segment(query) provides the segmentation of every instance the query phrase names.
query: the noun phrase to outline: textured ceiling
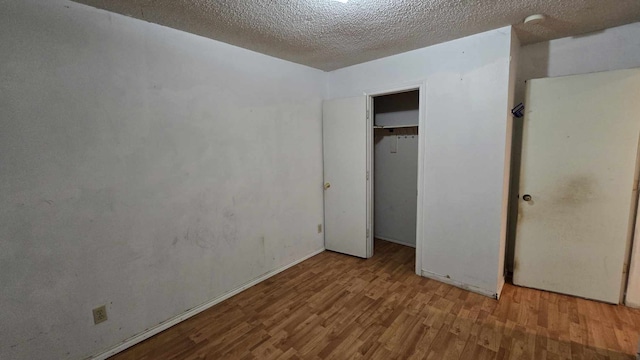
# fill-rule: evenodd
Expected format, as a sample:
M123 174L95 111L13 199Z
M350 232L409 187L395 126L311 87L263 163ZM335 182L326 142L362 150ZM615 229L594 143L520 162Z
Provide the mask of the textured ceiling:
M523 44L582 34L640 20L640 0L361 0L350 0L346 3L328 0L74 0L82 3L211 38L266 54L324 70L331 70L435 44L508 25L514 24ZM521 22L527 15L544 12L549 18L539 25L525 25Z

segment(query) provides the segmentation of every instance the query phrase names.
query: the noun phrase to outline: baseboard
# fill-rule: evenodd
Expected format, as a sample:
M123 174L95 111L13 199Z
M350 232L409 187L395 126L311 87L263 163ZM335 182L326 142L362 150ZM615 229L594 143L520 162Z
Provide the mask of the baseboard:
M639 309L640 309L640 304L633 302L629 302L625 300L624 305L628 307ZM639 351L640 349L640 343L639 345Z
M89 357L89 359L100 360L104 360L159 333L181 322L194 316L207 309L277 274L308 259L325 251L323 248L307 255L300 259L264 274L257 278L239 287L209 301L193 308L156 326L136 335L105 351Z
M454 286L466 290L485 296L495 299L498 297L497 293L490 291L471 285L456 281L449 278L443 275L423 270L422 269L422 276Z
M505 278L503 277L499 279L498 290L497 288L496 299L500 300L499 299L505 283Z
M378 239L394 243L401 245L407 246L409 247L416 248L416 245L399 240L392 239L379 236L376 235L375 238Z

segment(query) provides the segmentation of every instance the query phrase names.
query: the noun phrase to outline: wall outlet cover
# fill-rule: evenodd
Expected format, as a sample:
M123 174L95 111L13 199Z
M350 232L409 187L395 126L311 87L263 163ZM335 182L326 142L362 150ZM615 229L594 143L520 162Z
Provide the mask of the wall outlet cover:
M107 320L108 319L107 314L106 307L107 306L103 305L94 309L93 310L93 314L94 324L98 324L103 322Z

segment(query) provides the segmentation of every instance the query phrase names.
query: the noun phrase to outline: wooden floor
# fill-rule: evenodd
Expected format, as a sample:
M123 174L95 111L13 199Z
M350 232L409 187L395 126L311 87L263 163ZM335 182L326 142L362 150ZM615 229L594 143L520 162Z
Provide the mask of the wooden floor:
M616 306L535 290L506 285L499 303L495 300L414 275L414 249L382 241L375 241L376 254L372 259L364 260L330 252L324 252L201 313L117 355L111 359L534 359L634 359L640 328L640 312L623 306Z

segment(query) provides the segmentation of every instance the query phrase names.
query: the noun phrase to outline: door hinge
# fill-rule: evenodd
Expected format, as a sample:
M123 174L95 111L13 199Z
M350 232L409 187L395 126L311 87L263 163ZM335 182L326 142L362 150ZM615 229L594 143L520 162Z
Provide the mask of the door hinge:
M370 234L370 230L368 228L366 231L366 238L369 238Z
M366 110L366 119L368 120L370 117L370 110Z
M369 180L370 176L370 172L368 170L366 173L366 180Z

